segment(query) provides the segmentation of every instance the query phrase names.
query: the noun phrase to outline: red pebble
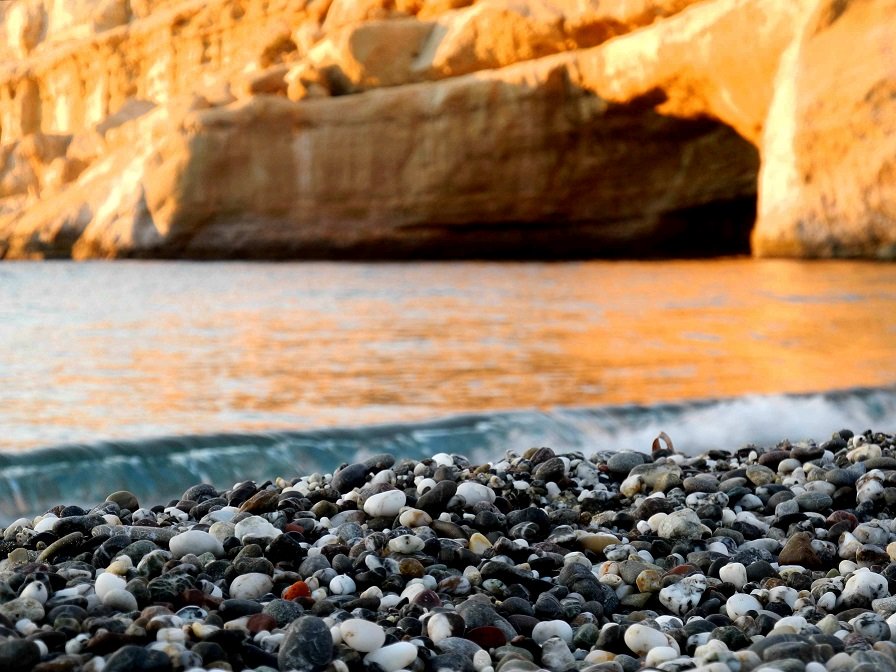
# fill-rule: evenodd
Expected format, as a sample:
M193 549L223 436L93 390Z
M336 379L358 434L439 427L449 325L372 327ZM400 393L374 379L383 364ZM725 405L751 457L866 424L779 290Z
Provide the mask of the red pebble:
M268 614L262 613L257 613L250 616L247 622L247 628L252 635L262 631L272 631L278 626L275 618Z
M470 630L465 634L465 638L477 644L485 650L502 646L507 643L506 635L498 628L494 626L480 626Z
M664 576L675 575L685 576L696 573L702 573L698 567L692 564L686 563L674 567L665 572Z
M852 531L858 524L858 520L856 516L847 511L838 510L831 513L826 520L826 523L830 526L843 522L847 523Z
M310 589L304 581L297 581L283 590L281 597L286 600L294 600L309 597L311 593Z

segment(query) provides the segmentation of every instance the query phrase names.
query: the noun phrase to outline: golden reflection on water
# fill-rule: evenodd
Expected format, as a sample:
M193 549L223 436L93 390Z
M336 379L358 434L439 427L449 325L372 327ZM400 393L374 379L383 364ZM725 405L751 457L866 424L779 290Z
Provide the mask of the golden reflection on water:
M302 428L428 419L458 412L663 401L894 384L896 373L896 265L854 262L802 262L733 259L677 262L597 262L558 264L210 264L164 263L4 265L0 270L3 302L0 311L0 426L6 428L0 448L21 448L65 442L171 434Z

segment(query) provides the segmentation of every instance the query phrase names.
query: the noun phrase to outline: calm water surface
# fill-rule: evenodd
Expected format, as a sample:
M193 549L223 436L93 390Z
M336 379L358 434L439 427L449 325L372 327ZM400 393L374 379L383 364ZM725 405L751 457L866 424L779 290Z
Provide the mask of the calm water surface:
M290 429L431 419L458 412L715 398L757 393L813 391L896 384L896 265L854 262L800 262L735 259L679 262L325 264L269 264L160 262L72 263L7 263L0 266L0 451L55 444L175 434Z

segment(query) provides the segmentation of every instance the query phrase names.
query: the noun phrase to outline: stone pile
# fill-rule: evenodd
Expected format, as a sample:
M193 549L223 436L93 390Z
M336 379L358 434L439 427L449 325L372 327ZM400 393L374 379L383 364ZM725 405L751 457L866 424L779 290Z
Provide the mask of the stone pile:
M0 669L7 671L244 670L471 672L632 672L639 669L755 672L896 671L896 440L893 435L843 431L821 444L809 442L685 456L656 443L652 452L560 453L542 447L477 466L458 455L439 454L418 462L381 454L330 473L264 483L243 482L225 490L199 483L170 503L147 507L132 493L119 490L93 509L61 505L32 519L19 519L5 528L0 546Z

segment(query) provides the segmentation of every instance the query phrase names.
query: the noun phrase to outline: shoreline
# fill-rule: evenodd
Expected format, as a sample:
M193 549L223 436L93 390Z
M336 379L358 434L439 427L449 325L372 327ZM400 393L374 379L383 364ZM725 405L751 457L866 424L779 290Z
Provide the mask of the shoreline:
M109 672L120 670L322 670L524 672L529 670L627 672L648 667L664 670L821 672L854 669L896 670L896 436L843 430L824 441L682 455L661 441L641 452L585 453L539 448L477 466L460 456L441 453L417 462L379 454L330 474L308 474L261 483L244 482L222 491L204 483L190 487L177 502L142 503L129 491L117 491L92 509L61 505L36 518L21 518L4 529L0 550L0 669Z

